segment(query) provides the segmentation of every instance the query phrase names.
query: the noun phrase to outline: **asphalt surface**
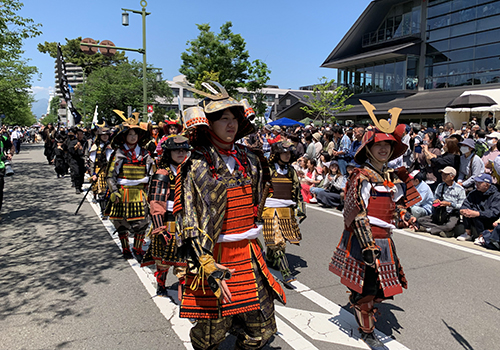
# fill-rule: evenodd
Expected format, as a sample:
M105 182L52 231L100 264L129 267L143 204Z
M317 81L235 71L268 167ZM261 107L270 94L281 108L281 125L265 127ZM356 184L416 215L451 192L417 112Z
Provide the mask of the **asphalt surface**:
M74 212L83 195L75 195L68 177L57 179L53 167L47 164L43 154L43 145L22 145L21 153L14 158L15 176L6 179L4 203L0 228L0 349L187 349L158 307L129 263L121 259L120 250L87 201L76 217ZM435 238L426 234L395 232L394 238L410 287L392 300L380 304L377 329L409 349L497 349L500 338L497 325L500 318L499 268L500 254L477 247L469 242L460 243L455 240ZM346 288L340 284L339 278L328 271L328 263L342 231L343 222L339 212L310 206L308 210L308 217L301 226L303 240L300 246L288 246L287 255L299 282L351 314ZM294 318L288 318L277 312L284 325L266 349L351 349L363 347L337 344L335 339L319 340L306 334ZM325 314L325 306L307 297L299 290L287 290L287 309ZM290 332L294 332L311 345L305 346L299 341L291 341ZM230 336L220 349L231 349L235 339ZM173 283L175 279L169 274L168 282Z

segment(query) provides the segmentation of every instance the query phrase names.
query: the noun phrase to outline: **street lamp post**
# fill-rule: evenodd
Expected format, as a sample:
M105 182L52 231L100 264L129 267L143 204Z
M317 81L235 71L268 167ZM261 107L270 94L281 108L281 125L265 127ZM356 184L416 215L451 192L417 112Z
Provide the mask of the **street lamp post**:
M143 116L147 115L147 87L146 72L147 68L146 53L146 16L150 14L150 13L146 11L147 2L145 0L141 0L140 4L141 4L143 10L140 11L122 8L123 13L122 14L122 25L127 26L129 25L128 16L128 12L130 12L142 15L142 26L143 46L142 50L143 58Z

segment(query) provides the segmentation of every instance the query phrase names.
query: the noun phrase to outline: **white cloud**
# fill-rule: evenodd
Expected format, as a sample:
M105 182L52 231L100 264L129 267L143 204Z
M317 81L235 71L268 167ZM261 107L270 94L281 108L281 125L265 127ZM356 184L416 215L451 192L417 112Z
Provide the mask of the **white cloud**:
M31 90L36 99L40 99L43 98L49 99L49 97L50 93L54 92L54 87L52 86L48 87L38 86L32 86Z

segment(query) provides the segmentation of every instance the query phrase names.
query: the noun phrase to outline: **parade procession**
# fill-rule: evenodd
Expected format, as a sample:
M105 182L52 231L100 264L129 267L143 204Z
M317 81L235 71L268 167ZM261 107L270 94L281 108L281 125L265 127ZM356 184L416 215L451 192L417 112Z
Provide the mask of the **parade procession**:
M500 0L354 0L351 5L323 1L311 7L292 1L290 10L270 3L209 5L198 1L174 9L159 1L123 0L121 31L139 27L132 17L142 16L142 36L119 33L104 14L119 7L118 0L102 3L101 12L68 3L76 22L64 29L56 20L63 10L49 10L47 0L25 5L18 0L0 0L3 39L0 48L0 319L0 349L45 349L312 350L497 349L500 339L497 328L500 306L497 273L500 255L500 69ZM129 48L98 38L94 29L112 33L115 42L142 41L142 48ZM257 7L281 14L263 24ZM300 79L312 84L284 90L270 81L297 87ZM336 28L326 33L323 28L334 12ZM308 80L315 74L323 75L316 84ZM44 70L56 76L45 83ZM294 29L300 21L308 34ZM324 49L333 38L337 46ZM139 2L141 10L128 9ZM162 70L174 78L163 79Z

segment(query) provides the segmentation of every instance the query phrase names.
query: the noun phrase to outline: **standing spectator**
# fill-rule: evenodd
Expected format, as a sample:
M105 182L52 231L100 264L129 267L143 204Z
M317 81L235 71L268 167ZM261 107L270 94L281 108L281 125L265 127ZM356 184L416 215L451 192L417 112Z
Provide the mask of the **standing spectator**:
M315 146L313 142L313 136L309 133L307 133L304 138L306 145L306 154L308 159L316 159L316 151Z
M271 149L271 146L268 141L268 133L270 132L271 128L272 127L268 124L264 127L263 131L261 139L262 139L262 149L265 157L268 158L269 158Z
M458 184L462 186L467 190L473 190L474 184L474 177L478 176L484 172L484 164L481 160L475 153L475 145L473 140L468 138L460 142L460 150L462 154L460 158L460 168L458 176Z
M485 173L491 174L491 171L493 162L498 155L500 155L500 151L498 149L498 141L500 138L500 132L491 132L493 133L486 135L487 142L489 149L483 156L481 159L483 162L485 166Z
M336 126L333 130L335 140L339 140L338 143L338 147L336 151L333 151L333 156L337 159L341 173L345 176L347 173L346 166L347 168L348 156L347 158L351 144L351 141L347 135L344 135L342 127Z
M364 133L364 127L360 125L356 125L353 130L353 134L354 140L353 140L349 149L348 156L349 162L354 162L354 156L356 153L361 144L361 141L363 137Z
M272 128L272 137L267 140L270 145L271 145L281 140L281 129L279 126L275 125Z
M496 186L492 186L492 177L488 174L482 174L471 179L475 181L476 189L469 193L460 210L460 213L464 218L465 233L458 237L457 240L464 241L471 241L479 236L485 230L493 230L493 223L500 217L500 194Z
M431 163L431 168L436 180L435 184L430 188L437 188L437 185L442 182L442 177L439 171L449 166L455 169L459 169L460 165L460 150L458 144L458 139L455 137L448 137L444 142L443 149L444 153L438 156L430 152L426 154L426 157L430 159Z
M16 155L17 154L19 154L22 140L23 136L22 132L20 131L19 127L16 126L11 134L11 141L14 146Z
M485 127L488 127L489 125L494 123L494 119L493 114L490 110L490 112L488 112L488 115L486 119L485 120Z
M312 136L315 149L315 154L316 160L318 160L320 156L323 149L323 146L321 142L321 135L319 132L315 132Z
M432 215L420 217L417 221L420 226L420 230L435 235L439 235L442 237L452 237L453 235L452 231L459 222L459 209L461 208L466 196L464 188L457 184L454 180L456 176L456 169L450 166L448 166L441 170L443 182L438 185L434 195L433 206L445 206L448 214L449 214L448 222L444 224L437 224L432 222Z
M14 148L11 142L7 129L3 127L0 136L0 221L2 220L1 216L1 212L3 200L4 185L5 169L5 161L9 161L12 160L12 155L14 151Z
M299 135L292 133L294 134L290 134L289 137L290 142L294 145L296 158L302 157L305 153L305 149L304 146L300 140L298 136Z

